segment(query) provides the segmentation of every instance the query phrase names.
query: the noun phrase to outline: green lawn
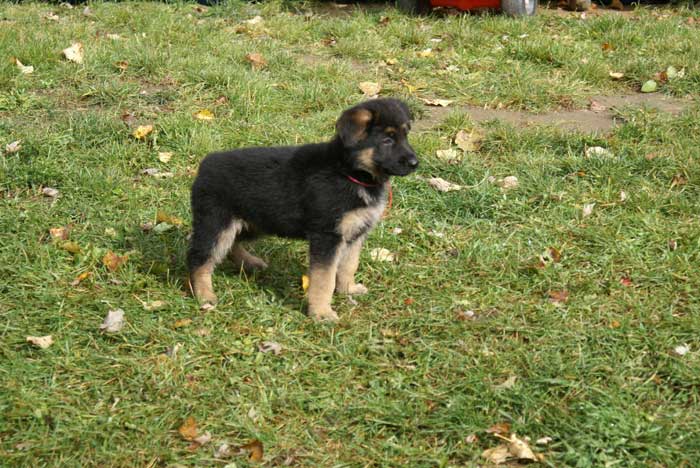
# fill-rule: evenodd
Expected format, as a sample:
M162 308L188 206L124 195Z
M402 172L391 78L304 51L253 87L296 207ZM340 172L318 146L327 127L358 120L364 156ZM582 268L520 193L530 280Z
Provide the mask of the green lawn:
M385 3L367 9L298 2L231 3L206 9L185 3L90 3L90 11L39 2L0 3L0 154L0 223L0 466L258 466L235 448L256 439L263 443L265 466L477 466L483 451L501 443L485 429L505 421L554 467L697 466L700 450L700 13L684 9L642 9L622 15L601 10L586 15L543 10L534 18L519 20L497 15L407 17ZM184 259L189 229L189 188L199 160L210 151L243 146L304 143L329 139L341 110L363 99L358 82L380 82L382 95L406 98L419 119L433 115L419 98L451 99L451 113L410 137L423 162L418 174L394 181L394 207L368 240L358 275L371 292L353 302L339 296L333 303L342 320L335 326L315 324L305 316L301 279L307 264L305 243L269 238L253 247L271 268L248 278L225 264L214 278L221 305L202 313L188 292ZM450 148L456 131L475 127L462 106L471 105L534 112L586 108L592 96L638 93L640 85L671 65L683 73L659 85L659 91L686 103L677 117L644 107L615 109L620 125L608 135L578 134L547 125L516 128L494 120L482 125L482 148L451 165L436 157L437 150ZM198 448L177 431L190 416L213 440ZM119 333L102 333L99 328L109 309L123 308L127 323ZM428 177L440 177L467 188L442 194L427 185ZM84 63L67 62L60 52L78 40L84 45ZM28 336L52 335L54 344L42 350L25 341ZM108 251L129 257L113 272L103 264ZM395 263L372 260L374 247L396 253ZM281 355L258 351L265 340L281 344ZM492 181L516 175L520 185L507 190ZM50 228L69 227L68 240L51 240ZM131 136L138 125L155 126L143 141ZM260 53L268 64L254 69L245 55ZM33 74L22 74L11 57L35 68ZM229 457L214 456L223 442L231 446ZM606 155L585 155L595 145L610 150ZM194 118L201 109L213 112L213 121ZM21 140L19 152L5 152L5 145ZM41 194L46 187L59 190L57 198ZM160 162L158 152L172 152L169 162ZM166 178L141 173L156 167ZM154 300L166 303L159 310L147 310ZM547 446L534 443L544 436L553 438ZM244 23L259 14L263 23Z

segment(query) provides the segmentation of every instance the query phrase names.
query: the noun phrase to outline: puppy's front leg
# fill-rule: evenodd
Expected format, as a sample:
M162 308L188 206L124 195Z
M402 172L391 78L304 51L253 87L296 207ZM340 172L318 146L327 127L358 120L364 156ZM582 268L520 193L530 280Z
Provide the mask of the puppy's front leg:
M361 249L364 241L364 236L348 244L344 251L342 256L339 261L337 272L336 287L336 291L340 293L353 295L354 294L364 294L368 291L365 286L354 281L354 276L358 268Z
M310 266L308 296L309 314L315 321L338 321L338 316L331 306L332 295L335 288L335 283L339 260L343 249L343 243L339 236L327 234L310 235Z

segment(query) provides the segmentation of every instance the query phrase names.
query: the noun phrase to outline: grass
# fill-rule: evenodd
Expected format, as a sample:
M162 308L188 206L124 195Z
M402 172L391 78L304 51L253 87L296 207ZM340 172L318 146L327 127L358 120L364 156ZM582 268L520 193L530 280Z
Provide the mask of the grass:
M629 14L558 14L550 10L526 21L492 16L407 17L385 4L366 10L274 1L256 4L234 2L200 11L191 3L93 3L90 17L78 9L31 2L0 4L0 145L21 139L23 149L0 159L0 460L6 466L248 466L245 455L215 460L212 450L224 442L236 447L256 438L263 442L267 466L475 466L481 452L499 442L484 429L504 420L521 436L554 438L550 445L537 448L549 466L693 466L700 457L700 380L699 167L697 148L700 143L700 28L686 20L698 13L683 9L637 10ZM640 84L672 64L686 74L661 86L660 92L687 99L687 109L678 117L643 108L619 110L622 124L607 136L572 133L545 126L518 128L488 122L483 147L454 166L435 158L457 131L473 124L457 107L445 120L411 138L423 161L419 176L438 176L471 188L440 194L416 176L394 181L394 208L368 241L358 275L371 291L354 304L338 297L334 303L343 320L335 327L313 324L305 315L300 279L306 268L305 244L277 239L262 240L254 248L272 268L249 278L225 266L214 280L222 305L203 314L186 292L184 259L189 225L188 190L199 160L209 151L230 147L311 142L329 138L340 110L360 100L358 81L381 81L383 94L405 97L419 116L430 116L417 97L441 97L468 104L537 112L585 106L592 95L635 93ZM214 440L193 451L176 431L190 415ZM128 325L118 334L100 334L99 325L112 307L125 310ZM185 222L161 234L140 229L160 210ZM49 240L48 228L71 226L70 237L82 250L74 255ZM59 52L77 39L85 43L86 57L82 66L62 60ZM147 141L136 141L121 116L133 112L135 123L155 125ZM129 257L115 273L103 267L102 258L110 250ZM373 262L367 251L380 246L398 254L396 263ZM45 351L30 347L24 337L51 334L55 343ZM537 269L538 257L552 246L561 252L561 261ZM506 192L486 179L517 175L520 187ZM261 52L269 65L253 71L244 55ZM256 350L263 340L282 344L279 357ZM175 175L161 180L140 174L151 166ZM612 157L585 157L590 146L608 147ZM207 123L191 117L198 109L212 109L216 119ZM36 71L22 76L8 58L15 56ZM568 291L568 303L553 304L550 291ZM40 194L45 186L61 191L55 201ZM159 311L144 310L143 302L166 301ZM262 27L241 23L257 15L265 18ZM174 153L169 164L157 160L159 150ZM684 357L672 352L681 343L691 348ZM623 81L610 80L608 71L625 72ZM474 310L474 320L458 320L463 310ZM497 387L513 375L518 378L510 389ZM86 271L92 274L75 287L70 282ZM593 203L593 214L582 217L582 206ZM164 353L180 343L174 358Z

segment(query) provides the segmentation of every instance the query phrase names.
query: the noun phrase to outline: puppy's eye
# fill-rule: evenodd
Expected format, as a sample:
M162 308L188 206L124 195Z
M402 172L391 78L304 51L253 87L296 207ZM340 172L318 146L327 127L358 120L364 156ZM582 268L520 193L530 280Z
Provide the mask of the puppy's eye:
M386 145L393 145L394 143L394 139L390 137L385 137L382 141L383 144Z

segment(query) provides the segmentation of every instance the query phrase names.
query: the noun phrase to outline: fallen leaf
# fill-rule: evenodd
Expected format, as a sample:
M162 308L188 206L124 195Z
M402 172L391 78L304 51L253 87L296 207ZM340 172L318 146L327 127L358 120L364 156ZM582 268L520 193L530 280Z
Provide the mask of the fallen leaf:
M171 160L173 153L171 152L158 152L158 157L159 161L164 162L162 163L167 163Z
M200 328L194 331L197 336L203 337L208 336L212 333L211 332L208 328Z
M232 454L230 450L230 446L226 443L222 443L216 450L214 454L214 457L218 459L224 459L230 457Z
M465 442L468 444L474 444L478 442L479 440L478 436L475 434L470 434L465 438Z
M120 117L123 122L129 127L132 127L136 121L136 117L134 113L132 112L124 112Z
M53 340L51 334L46 336L39 337L35 336L27 336L26 341L41 349L45 349L53 344Z
M155 226L154 225L152 222L145 222L140 225L140 229L145 232L148 232L153 230Z
M203 109L195 113L194 116L197 120L210 121L214 120L214 115L211 111L207 109Z
M360 82L358 85L359 88L367 98L376 97L380 93L381 89L381 84L374 82Z
M557 305L567 303L569 296L569 292L565 290L556 290L554 291L550 291L548 294L550 302Z
M399 227L397 227L393 229L392 232L393 235L400 235L403 231L403 229Z
M142 169L141 174L150 176L163 179L167 178L171 178L175 176L172 172L164 171L159 170L161 169L155 168L147 168L143 170Z
M100 330L111 333L119 332L123 327L125 323L124 318L124 311L121 309L114 309L109 311L103 322L100 326Z
M180 319L174 322L173 328L180 328L188 326L192 323L192 319L186 318L184 319Z
M104 35L109 39L116 41L121 40L122 38L119 34L113 33L108 33Z
M83 9L82 14L84 16L90 17L94 15L93 14L92 11L89 6L87 6Z
M169 215L162 210L158 210L156 214L156 223L167 223L175 225L183 225L183 220L175 216Z
M669 250L673 251L677 250L678 246L678 244L676 240L673 239L669 240L667 244L669 249Z
M651 93L656 91L657 89L657 85L656 81L652 80L648 80L642 85L641 90L642 93Z
M258 350L262 353L272 353L275 355L281 354L282 350L282 346L278 343L269 341L265 341L258 345Z
M626 287L630 287L633 286L633 282L629 276L625 275L620 278L620 284Z
M70 284L70 285L74 287L77 286L83 281L92 275L92 273L88 271L87 271L78 275Z
M21 140L17 140L7 144L5 147L5 153L8 154L16 153L16 152L20 151L21 147Z
M447 107L448 106L454 102L452 100L440 99L435 99L419 98L422 102L429 106Z
M120 266L127 262L128 258L128 255L121 256L115 253L110 250L103 256L102 261L103 264L109 271L113 272L117 270Z
M459 163L462 159L462 155L454 149L450 148L445 150L437 150L436 155L439 159L446 162L450 164L454 164Z
M254 407L251 407L248 412L247 415L253 422L256 422L258 418L258 414Z
M457 184L452 183L445 180L441 178L431 178L428 180L428 184L437 190L443 192L457 191L462 189L463 187Z
M482 452L481 457L484 458L491 463L497 465L505 463L511 455L508 446L504 445L500 445L496 447L488 449Z
M606 42L601 45L601 49L604 51L609 51L614 50L614 46L611 44Z
M517 188L519 184L517 177L513 176L508 176L501 180L499 184L502 188L506 189L510 189Z
M168 304L164 301L160 300L155 300L157 301L146 302L148 303L143 303L143 306L146 311L153 311L161 309L167 305Z
M517 380L517 376L509 376L505 381L500 384L494 386L495 391L496 390L504 390L512 388L515 384Z
M60 240L67 240L69 235L69 229L66 227L59 227L57 228L51 228L50 227L49 232L51 239L55 241Z
M390 21L390 17L386 16L381 16L378 21L378 24L381 26L386 26Z
M482 133L475 129L470 131L462 130L458 131L454 138L454 143L461 149L466 152L474 152L479 150L484 137Z
M256 439L238 448L242 451L248 452L248 457L249 461L257 462L263 460L263 445L259 440Z
M156 234L161 234L170 230L176 227L171 224L164 222L158 224L153 228L153 232L158 233Z
M686 344L682 344L684 345L679 345L675 347L674 346L674 351L677 355L682 356L683 356L689 352L690 352L690 347Z
M488 428L485 432L492 434L507 435L510 433L511 425L507 422L500 422Z
M19 70L22 74L31 74L35 71L33 66L27 66L21 63L21 62L18 58L14 57L13 56L13 61L15 65Z
M267 65L267 61L265 59L261 54L257 53L250 53L246 55L246 58L251 65L254 70L258 70L263 68Z
M388 262L393 262L395 259L395 255L388 250L384 248L376 248L371 250L370 255L371 259L375 261Z
M50 198L55 198L59 196L60 194L59 190L50 187L46 187L42 189L42 195L43 195Z
M117 232L114 228L110 227L106 227L108 228L105 228L104 233L106 236L114 238L117 237Z
M210 442L211 440L211 435L208 431L203 434L193 439L192 442L187 448L188 451L192 451L196 450L200 447Z
M607 110L607 107L597 101L593 100L591 100L589 107L590 111L598 113Z
M610 323L610 328L615 329L619 328L621 327L621 323L617 320L612 320Z
M624 202L626 201L628 197L626 192L621 190L619 196L620 202Z
M132 132L132 136L138 140L144 140L147 136L153 132L154 128L154 126L149 124L150 125L140 125Z
M468 321L473 320L477 317L476 316L475 312L472 310L459 310L457 313L457 319L461 321Z
M613 157L613 153L609 150L605 148L598 146L588 147L585 151L585 156L590 158L593 157L604 157L606 158Z
M404 299L404 305L408 306L412 305L415 301L412 297L407 297L409 298Z
M624 73L620 72L616 72L610 71L609 74L609 76L615 80L619 80L623 78L624 77Z
M511 434L510 439L509 448L508 446L509 451L513 456L519 460L523 460L538 461L538 459L533 452L526 441L518 438L516 434Z
M590 216L593 212L595 205L595 203L591 203L589 204L584 204L582 210L582 215L584 218Z
M546 436L536 440L536 444L539 445L546 445L553 441L552 437Z
M687 184L687 178L682 174L677 174L673 176L673 177L671 185L671 188L678 186L682 186Z
M71 46L63 50L62 52L66 59L75 63L82 64L84 56L84 48L82 42L76 42L71 44Z
M428 48L421 51L417 52L417 55L420 57L424 58L429 57L433 55L433 52L431 48Z
M673 66L668 66L665 72L668 79L671 80L678 78L682 78L685 74L684 68L680 70L680 71Z
M60 19L60 17L56 14L52 12L49 12L42 16L46 19L50 21L59 21Z
M190 416L184 422L178 429L178 432L182 438L188 441L191 441L198 437L197 424L195 418Z

